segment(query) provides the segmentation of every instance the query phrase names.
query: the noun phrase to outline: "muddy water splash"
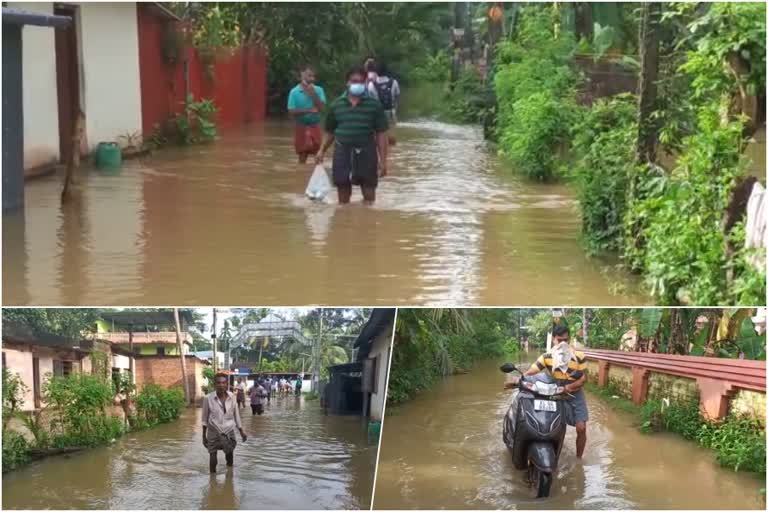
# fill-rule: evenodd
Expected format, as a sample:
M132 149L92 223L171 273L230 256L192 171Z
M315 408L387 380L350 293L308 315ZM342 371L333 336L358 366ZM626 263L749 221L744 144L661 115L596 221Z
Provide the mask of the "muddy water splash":
M263 416L251 416L249 408L243 418L244 428L249 436L247 443L237 442L234 470L226 471L223 454L219 453L218 473L212 477L208 472L208 455L201 442L202 429L198 410L188 412L177 422L129 435L110 446L90 450L68 457L49 458L3 476L2 509L369 509L377 445L368 445L365 427L357 417L322 416L317 401L303 403L292 397L273 400Z
M314 204L302 196L312 167L294 162L290 124L273 122L242 132L227 134L214 145L165 149L147 158L127 162L119 174L87 173L82 200L62 211L59 206L60 178L54 177L32 181L27 185L25 213L4 217L3 300L8 305L76 305L237 304L286 305L329 304L361 305L428 304L545 305L554 303L575 305L647 303L649 299L637 293L634 281L606 261L586 259L578 243L580 228L578 206L565 186L533 184L513 176L487 149L478 129L430 122L403 123L397 130L398 143L391 153L391 175L381 182L376 206L324 204Z
M766 484L753 476L718 467L711 452L672 434L643 435L639 432L628 415L614 411L598 398L588 396L590 416L587 447L583 462L577 462L575 455L575 432L569 427L551 497L545 500L535 500L522 472L515 470L502 439L502 417L510 404L510 392L501 390L505 376L498 371L499 362L491 361L479 365L469 374L450 378L405 405L388 409L384 425L373 509L749 509L765 509L765 502L759 491Z

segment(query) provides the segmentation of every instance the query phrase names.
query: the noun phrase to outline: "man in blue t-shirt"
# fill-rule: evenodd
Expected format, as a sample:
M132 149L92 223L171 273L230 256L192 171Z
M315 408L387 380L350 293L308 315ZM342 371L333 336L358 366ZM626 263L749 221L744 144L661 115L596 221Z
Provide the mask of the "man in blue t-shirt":
M325 109L326 98L323 88L314 84L315 78L314 68L310 65L306 65L301 68L301 81L289 93L287 106L289 113L294 120L294 145L300 163L305 163L309 155L314 155L319 151L322 138L322 131L320 127L321 112Z

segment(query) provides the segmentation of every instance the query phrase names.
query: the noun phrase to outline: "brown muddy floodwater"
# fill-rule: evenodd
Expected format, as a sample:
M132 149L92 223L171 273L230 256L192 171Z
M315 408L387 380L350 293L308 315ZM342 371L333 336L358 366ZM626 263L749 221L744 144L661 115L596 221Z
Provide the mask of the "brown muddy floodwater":
M316 401L304 402L291 397L273 400L263 416L251 416L249 408L243 417L244 429L250 437L244 445L238 436L234 470L226 471L223 454L219 452L219 467L215 477L208 474L208 455L201 442L200 409L187 412L176 422L126 436L110 446L89 450L67 457L54 457L37 462L3 476L2 509L353 509L370 507L377 446L368 444L365 425L359 417L323 416Z
M498 369L501 360L481 363L469 374L452 377L401 406L388 407L383 430L373 509L766 509L760 491L766 484L752 474L738 473L719 467L711 452L672 434L641 434L627 414L615 411L597 397L588 396L590 416L587 447L583 461L575 459L575 431L569 427L550 498L538 500L532 498L523 473L515 470L502 439L502 418L510 404L510 392L502 390L505 377Z
M375 207L361 205L313 204L302 195L313 166L295 163L290 124L272 121L244 132L228 133L213 145L165 149L143 159L128 161L117 175L91 171L84 181L83 201L63 211L59 207L60 175L28 182L24 215L4 216L3 299L5 305L161 305L254 304L265 305L458 305L622 305L647 303L651 300L639 293L635 282L610 262L587 258L579 246L580 220L576 201L566 186L529 183L515 176L486 148L479 129L426 121L401 124L391 158L391 175L381 182Z

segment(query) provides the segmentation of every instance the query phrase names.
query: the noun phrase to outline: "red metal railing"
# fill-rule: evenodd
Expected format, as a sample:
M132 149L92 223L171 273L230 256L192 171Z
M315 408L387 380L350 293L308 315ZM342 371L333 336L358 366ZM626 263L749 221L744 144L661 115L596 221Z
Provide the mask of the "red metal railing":
M643 368L656 372L695 379L708 378L723 381L727 381L735 387L766 392L766 361L675 355L607 350L596 350L588 349L583 351L588 359L600 360L622 366Z

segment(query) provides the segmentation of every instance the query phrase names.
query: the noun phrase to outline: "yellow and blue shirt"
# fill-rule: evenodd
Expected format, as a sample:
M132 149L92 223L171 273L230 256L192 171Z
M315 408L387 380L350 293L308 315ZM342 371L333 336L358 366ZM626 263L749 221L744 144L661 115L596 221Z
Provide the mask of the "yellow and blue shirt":
M584 372L586 369L585 356L583 352L573 350L571 359L565 372L559 369L554 369L554 359L551 353L546 353L540 356L531 366L531 370L535 369L539 371L547 370L556 380L572 382L578 379L572 376L574 372L579 371Z

